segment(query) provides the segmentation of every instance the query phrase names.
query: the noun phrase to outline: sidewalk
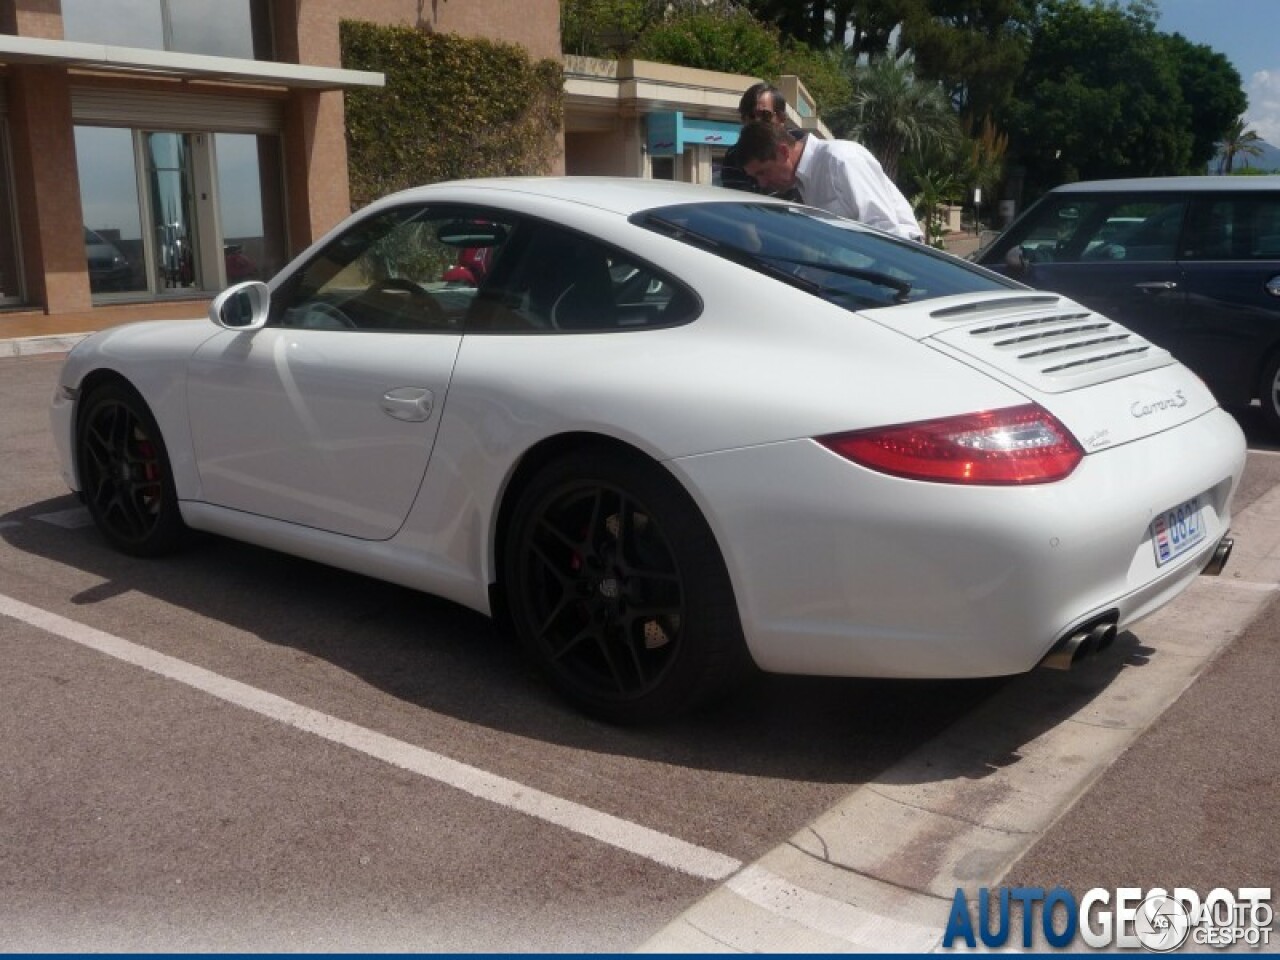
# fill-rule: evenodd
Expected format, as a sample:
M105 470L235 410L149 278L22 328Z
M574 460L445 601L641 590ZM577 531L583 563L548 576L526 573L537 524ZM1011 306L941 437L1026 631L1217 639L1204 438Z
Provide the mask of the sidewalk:
M66 351L85 336L98 330L140 320L158 320L185 316L198 317L207 315L209 299L201 298L192 300L173 300L105 306L86 311L50 315L34 311L0 312L0 358Z
M947 252L959 257L965 257L977 250L980 245L980 238L978 234L964 231L946 234L943 238L943 245Z

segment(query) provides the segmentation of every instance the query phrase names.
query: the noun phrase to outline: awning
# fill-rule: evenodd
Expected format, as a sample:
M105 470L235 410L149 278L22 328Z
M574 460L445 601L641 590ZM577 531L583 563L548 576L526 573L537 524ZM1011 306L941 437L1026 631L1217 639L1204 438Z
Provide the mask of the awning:
M386 84L382 73L223 57L41 38L0 35L0 63L30 63L56 65L114 74L126 73L260 85L331 90L355 87L380 87Z

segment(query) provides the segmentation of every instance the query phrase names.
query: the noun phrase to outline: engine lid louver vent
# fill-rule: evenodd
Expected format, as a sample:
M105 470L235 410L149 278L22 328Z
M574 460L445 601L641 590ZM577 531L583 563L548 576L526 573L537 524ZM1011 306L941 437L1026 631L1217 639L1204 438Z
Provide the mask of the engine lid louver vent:
M937 335L937 339L964 354L980 360L1046 392L1062 392L1172 363L1172 357L1165 351L1122 326L1084 308L1053 298L1056 309L1044 310L1024 302L1018 306L1007 301L993 303L991 311L966 311L965 321ZM960 319L953 310L949 319Z

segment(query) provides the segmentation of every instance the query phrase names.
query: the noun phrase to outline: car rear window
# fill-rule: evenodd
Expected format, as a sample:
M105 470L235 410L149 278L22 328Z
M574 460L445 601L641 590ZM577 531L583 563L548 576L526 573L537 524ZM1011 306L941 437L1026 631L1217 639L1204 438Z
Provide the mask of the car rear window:
M631 222L723 257L851 310L884 307L952 295L1014 288L1018 285L919 243L898 239L810 207L753 202L719 203L673 205L633 214Z

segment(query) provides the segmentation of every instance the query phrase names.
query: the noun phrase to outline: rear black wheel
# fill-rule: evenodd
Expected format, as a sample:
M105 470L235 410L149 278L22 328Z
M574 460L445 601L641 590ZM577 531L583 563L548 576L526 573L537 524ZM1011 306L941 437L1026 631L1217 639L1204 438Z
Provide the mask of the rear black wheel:
M181 518L167 452L160 430L143 399L123 382L114 381L96 387L84 400L77 424L77 461L81 488L87 506L98 529L117 550L137 556L155 556L170 552L178 546L185 528Z
M553 462L532 480L515 506L504 553L504 583L511 620L520 639L558 690L586 712L613 722L644 722L677 715L729 689L749 665L730 582L714 537L691 498L661 466L643 457L610 451L583 451Z

